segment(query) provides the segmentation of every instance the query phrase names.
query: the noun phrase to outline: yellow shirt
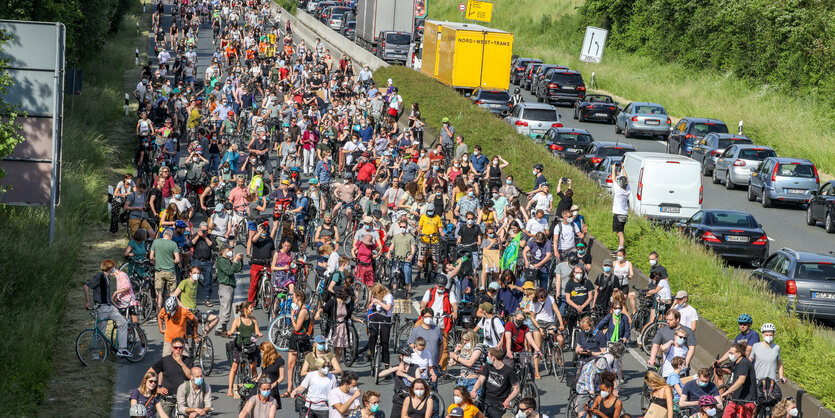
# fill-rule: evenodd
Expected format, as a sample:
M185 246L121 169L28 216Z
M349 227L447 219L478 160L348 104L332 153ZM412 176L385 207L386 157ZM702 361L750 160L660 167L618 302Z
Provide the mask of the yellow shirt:
M428 217L426 214L420 216L419 223L419 230L421 234L425 235L429 235L438 234L440 229L443 225L440 216L436 215L432 217ZM425 243L429 243L428 239L424 237L422 240ZM437 243L437 238L433 239L433 243Z
M479 413L479 409L475 406L471 404L462 407L464 413L463 418L473 418ZM455 404L451 404L448 408L447 414L448 416L452 409L459 406Z

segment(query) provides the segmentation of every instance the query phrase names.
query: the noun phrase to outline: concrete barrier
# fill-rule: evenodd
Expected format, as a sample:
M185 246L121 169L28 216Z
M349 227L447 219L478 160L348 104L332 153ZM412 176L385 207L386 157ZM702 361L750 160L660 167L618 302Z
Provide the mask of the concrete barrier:
M293 26L302 30L306 30L310 33L305 34L299 33L304 38L319 38L325 43L330 46L331 51L335 61L339 60L341 54L345 54L361 65L368 64L371 70L375 72L378 68L390 66L389 64L383 61L374 55L330 28L302 10L297 10L297 16L293 15L276 4L272 3L273 10L281 9L282 19L289 18ZM335 50L340 52L340 55L336 55Z

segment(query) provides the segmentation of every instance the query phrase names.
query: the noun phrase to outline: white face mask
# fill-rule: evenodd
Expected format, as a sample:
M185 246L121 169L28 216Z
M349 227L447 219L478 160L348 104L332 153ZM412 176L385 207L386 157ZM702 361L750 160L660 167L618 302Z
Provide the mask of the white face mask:
M453 400L456 405L460 405L463 401L463 398L458 396L454 396Z
M527 414L521 410L516 413L515 418L526 418L527 416Z
M737 355L735 354L729 354L729 357L728 357L731 362L735 362L737 358Z
M795 417L798 415L798 410L797 408L793 408L789 410L788 413L790 416Z
M320 369L320 373L323 375L327 375L329 372L329 367L325 366Z
M580 280L583 278L583 274L581 273L575 273L574 276L575 279Z
M425 391L423 390L415 390L414 392L417 397L422 397L424 395Z
M350 393L355 393L358 389L358 387L356 386L352 386L354 387L350 387L349 390Z
M428 326L430 326L434 323L433 318L423 318L423 323Z
M600 391L600 396L605 399L606 398L609 396L610 392L608 391Z
M614 308L613 313L615 316L619 316L621 313L621 309L615 309Z
M650 258L649 263L651 266L655 266L657 264L657 260L653 259L651 259Z
M770 344L774 339L774 337L772 336L764 336L763 339L765 342Z
M199 280L200 276L201 275L196 273L191 275L191 279L195 281Z
M233 252L231 251L227 251L225 255L227 258L231 258L233 256Z
M619 261L623 261L624 260L624 256L617 256L617 260Z
M706 409L705 412L707 415L712 417L715 416L717 411L716 408L708 408L710 409Z

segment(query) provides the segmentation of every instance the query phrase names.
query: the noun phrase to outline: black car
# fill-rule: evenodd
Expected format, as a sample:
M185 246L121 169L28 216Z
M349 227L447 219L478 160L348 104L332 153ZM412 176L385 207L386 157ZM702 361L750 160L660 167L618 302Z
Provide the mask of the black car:
M618 108L611 96L599 94L587 94L581 99L574 103L574 119L578 119L581 123L588 120L601 121L614 124L617 114Z
M754 144L746 135L715 133L710 133L701 140L694 142L690 157L702 164L702 174L706 176L710 176L714 169L716 161L728 146L735 144Z
M589 172L593 169L604 159L608 157L621 157L628 152L633 152L637 149L632 145L624 143L608 142L592 142L586 149L584 153L577 158L576 165L585 171Z
M522 74L527 67L528 63L532 62L536 62L540 63L543 62L539 59L531 58L518 57L511 65L510 80L514 85L519 85L522 78Z
M710 133L728 133L728 129L726 125L723 121L716 119L686 117L680 120L673 128L668 138L667 149L667 153L677 154L690 156L695 143L703 138Z
M594 141L593 137L588 131L581 129L562 127L564 128L552 128L546 133L545 140L546 144L551 151L552 155L563 158L569 162L575 162Z
M762 227L750 213L738 211L718 209L705 209L697 212L686 221L682 221L678 224L682 232L691 236L708 248L714 251L724 259L729 260L748 262L757 267L768 256L769 244L768 238Z
M787 310L821 320L835 321L835 256L798 251L788 248L783 248L769 255L761 267L752 272L752 277L762 281L779 299L785 298Z
M532 80L536 73L539 67L543 65L542 63L532 62L529 63L524 71L521 82L520 83L520 87L526 90L531 90Z
M585 84L580 73L572 70L559 70L551 69L546 75L546 77L537 87L536 97L539 102L556 103L566 102L572 104L581 98L585 96L586 90Z
M536 70L533 75L531 79L531 85L529 89L534 95L536 91L539 84L545 77L546 71L553 69L559 69L568 70L568 67L563 66L559 65L549 64L541 64Z
M342 29L341 30L341 34L348 39L353 41L355 38L356 21L354 19L353 21L349 21L344 24Z
M499 90L477 89L471 93L467 93L467 97L474 101L475 104L490 111L492 113L504 117L508 115L511 109L510 96L506 90Z
M819 190L812 192L812 196L807 205L806 219L808 225L816 225L818 221L823 222L826 232L831 233L835 233L835 180L831 180L821 186Z
M320 2L316 7L313 14L317 19L321 20L322 16L328 8L338 5L338 2L328 1L324 1L326 2Z

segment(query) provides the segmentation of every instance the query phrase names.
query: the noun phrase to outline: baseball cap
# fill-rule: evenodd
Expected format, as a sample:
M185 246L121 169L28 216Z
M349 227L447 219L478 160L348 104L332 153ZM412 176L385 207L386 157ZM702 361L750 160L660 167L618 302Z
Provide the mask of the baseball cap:
M610 268L613 264L613 261L611 259L607 259L603 261L603 266L610 266Z
M318 180L316 178L312 178L308 180L308 184L318 184Z
M684 290L680 290L675 294L675 298L673 299L682 299L688 297L688 293Z
M496 290L500 290L501 286L496 282L491 282L488 286L489 289Z
M448 117L444 117L443 119L442 117L442 123L448 123L450 121Z
M390 86L393 82L393 81L390 77L387 81L387 82Z
M289 180L285 180L287 179L283 180L282 179L281 184L288 185L290 184Z
M324 336L323 335L319 335L314 338L314 342L318 344L321 344L326 342L326 340Z
M484 302L479 305L479 308L483 310L484 312L491 313L493 312L493 304L489 302Z
M215 212L219 212L223 211L224 207L224 205L219 203L219 204L216 205L214 209Z
M373 218L370 216L369 215L365 215L364 217L363 215L362 222L365 223L369 223L373 222Z
M454 417L462 417L464 416L464 412L462 408L460 407L454 407L456 408L452 408L449 413L449 416Z

